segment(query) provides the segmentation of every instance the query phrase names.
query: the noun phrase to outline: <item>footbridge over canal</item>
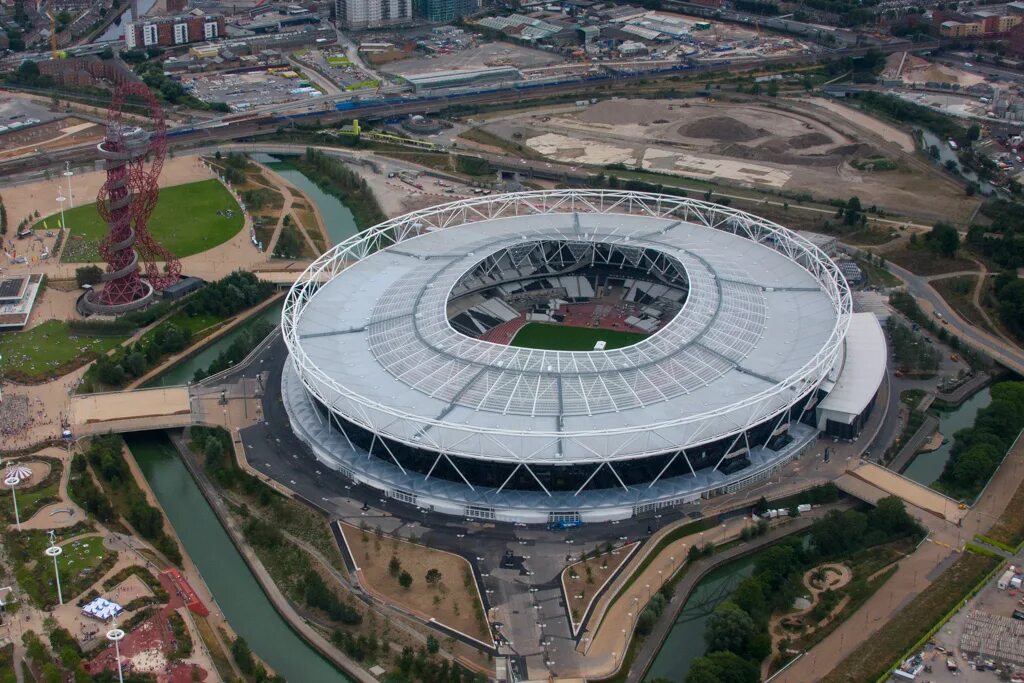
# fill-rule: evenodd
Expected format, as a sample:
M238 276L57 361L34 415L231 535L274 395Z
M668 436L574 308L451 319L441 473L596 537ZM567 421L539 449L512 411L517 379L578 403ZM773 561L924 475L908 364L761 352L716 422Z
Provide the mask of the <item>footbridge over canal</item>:
M194 424L225 426L232 424L246 425L258 417L258 408L248 405L256 400L258 393L257 379L248 380L225 386L192 385L149 388L72 396L68 412L70 428L75 437L109 433L122 433L187 427Z
M930 514L918 515L924 524L930 527L929 518L958 524L970 510L953 499L949 498L934 490L874 463L864 462L849 469L834 481L836 486L848 494L875 505L882 498L894 495L902 499L912 511L916 508Z

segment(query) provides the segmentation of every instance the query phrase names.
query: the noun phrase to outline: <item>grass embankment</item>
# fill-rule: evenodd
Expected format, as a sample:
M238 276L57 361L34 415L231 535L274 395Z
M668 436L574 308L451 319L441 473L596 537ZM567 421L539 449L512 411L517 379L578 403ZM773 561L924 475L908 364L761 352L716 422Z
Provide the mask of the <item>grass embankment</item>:
M586 328L542 323L527 323L510 342L510 346L548 350L573 351L592 351L597 341L606 341L606 350L631 346L646 338L647 334L601 329Z
M1021 512L1024 507L1024 483L1016 491L1014 495L1000 516L982 539L988 542L995 541L995 545L1016 554L1018 548L1024 541L1024 516Z
M931 285L956 312L959 316L973 325L993 333L997 333L988 323L973 302L973 293L978 281L978 275L963 275L958 277L945 278L931 281Z
M930 585L837 666L823 679L823 683L860 683L878 680L904 656L937 629L960 604L1002 561L998 558L967 551Z
M224 243L240 231L245 223L240 207L227 189L216 179L162 188L160 198L147 225L153 238L180 258L203 252ZM99 246L108 229L93 203L65 211L65 221L70 233L60 261L67 263L100 261ZM59 214L54 214L36 223L33 227L40 230L46 225L53 228L60 224Z
M73 332L66 321L48 320L30 329L0 334L0 374L10 380L28 383L36 383L64 375L94 360L122 343L128 337L115 335L109 336L91 336Z
M960 256L949 258L938 255L936 252L921 244L913 245L908 243L901 248L886 253L886 258L891 261L915 274L925 276L938 275L955 272L977 270L978 266L975 262L967 258Z
M900 279L885 268L885 267L862 256L854 256L854 260L861 269L867 279L868 283L882 288L895 287L901 286L904 283Z

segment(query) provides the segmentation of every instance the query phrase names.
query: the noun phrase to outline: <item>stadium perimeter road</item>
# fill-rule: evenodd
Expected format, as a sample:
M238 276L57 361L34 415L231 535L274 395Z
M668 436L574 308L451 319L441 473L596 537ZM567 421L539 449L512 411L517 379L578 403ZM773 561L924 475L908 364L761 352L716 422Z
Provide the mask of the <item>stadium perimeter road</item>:
M292 433L280 394L281 370L288 354L279 335L244 365L223 377L225 386L259 374L263 379L263 421L238 432L250 466L318 507L331 518L378 526L389 533L416 534L427 545L460 554L471 562L478 577L492 621L502 623L501 633L510 642L499 647L499 653L521 657L530 678L554 674L572 677L578 664L558 577L568 557L593 550L607 542L644 539L663 525L702 515L701 505L690 505L615 523L583 526L569 531L550 531L543 527L526 527L505 523L486 523L428 512L383 496L379 491L355 483L315 461L307 446ZM788 467L781 475L752 489L713 499L703 506L710 515L755 502L761 496L778 497L836 477L846 469L848 458L836 455L826 464L818 456L821 446L812 455ZM501 567L501 558L510 550L515 558L513 568Z

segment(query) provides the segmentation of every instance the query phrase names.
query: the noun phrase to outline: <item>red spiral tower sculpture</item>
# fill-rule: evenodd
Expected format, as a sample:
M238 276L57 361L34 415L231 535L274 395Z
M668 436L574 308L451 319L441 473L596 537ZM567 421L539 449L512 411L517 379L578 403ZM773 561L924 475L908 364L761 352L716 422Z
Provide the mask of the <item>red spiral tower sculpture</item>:
M100 215L110 227L100 246L100 253L108 265L101 279L103 288L88 293L84 301L85 308L94 313L117 314L143 307L152 299L154 292L177 282L182 267L174 254L154 240L148 231L147 224L159 197L158 179L166 152L166 125L161 107L149 88L141 83L126 83L117 87L108 113L106 136L97 147L105 161L107 179L97 195L97 207ZM154 128L151 132L125 122L122 109L129 98L145 102ZM140 262L145 272L146 280L140 274ZM149 168L144 164L151 153Z

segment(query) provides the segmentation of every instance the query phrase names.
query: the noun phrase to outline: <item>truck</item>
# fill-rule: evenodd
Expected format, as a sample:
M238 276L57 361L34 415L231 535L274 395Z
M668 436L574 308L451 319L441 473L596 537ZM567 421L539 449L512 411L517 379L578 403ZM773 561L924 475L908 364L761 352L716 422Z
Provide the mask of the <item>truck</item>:
M997 581L997 587L1001 590L1006 590L1010 583L1010 581L1014 576L1015 572L1011 569L1007 569L1003 574Z

